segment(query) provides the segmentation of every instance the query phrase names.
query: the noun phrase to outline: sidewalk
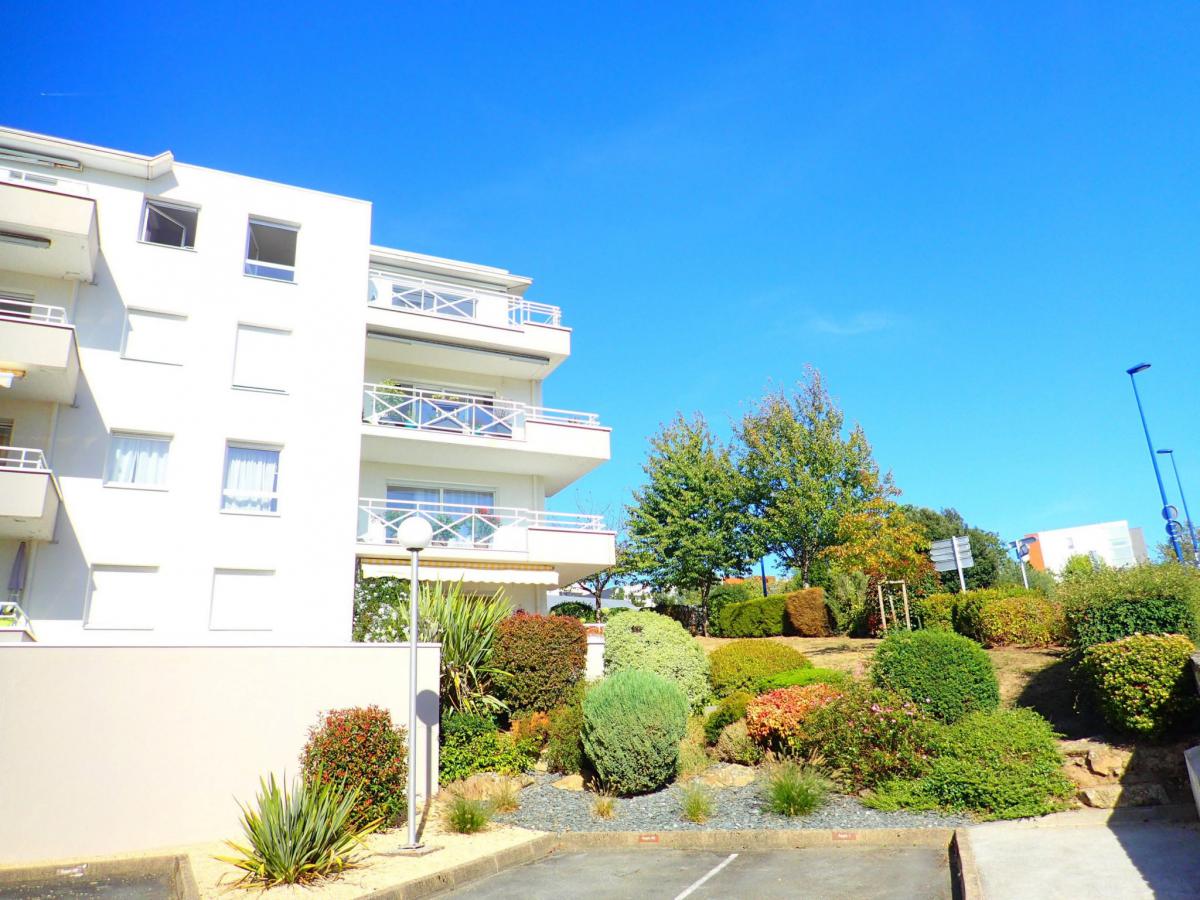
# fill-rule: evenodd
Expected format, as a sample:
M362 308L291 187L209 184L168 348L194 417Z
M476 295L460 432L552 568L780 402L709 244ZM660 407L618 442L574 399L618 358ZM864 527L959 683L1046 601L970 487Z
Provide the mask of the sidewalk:
M967 829L985 900L1076 900L1099 898L1200 898L1200 827L1193 810L1188 821L1188 808L1163 807L1131 810L1079 810L1038 819L983 824Z

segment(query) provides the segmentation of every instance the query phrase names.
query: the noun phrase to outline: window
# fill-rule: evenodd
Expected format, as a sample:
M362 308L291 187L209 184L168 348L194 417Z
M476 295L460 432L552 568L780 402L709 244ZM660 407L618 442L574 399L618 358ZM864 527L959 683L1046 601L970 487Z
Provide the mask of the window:
M273 570L262 570L215 569L213 579L209 628L213 630L271 630L277 614L277 589Z
M388 513L386 517L386 542L396 542L396 531L400 522L415 511L421 513L429 520L434 532L433 544L439 546L476 546L490 544L498 523L493 514L495 492L483 490L433 487L418 487L389 485L387 489Z
M170 443L170 438L125 433L113 432L110 441L109 455L105 480L105 484L144 487L151 488L165 486Z
M163 313L130 309L127 313L124 348L121 356L125 359L181 365L183 357L183 333L187 317Z
M145 205L141 239L146 242L167 246L190 249L194 248L199 210L193 207L171 203L164 201L147 199Z
M238 324L237 330L233 382L234 387L280 392L285 392L287 387L289 363L288 344L289 332L256 326Z
M248 225L245 270L245 274L291 282L295 280L295 264L298 227L251 218Z
M273 514L278 512L278 474L280 450L276 448L231 443L227 445L225 461L221 510L255 514Z
M91 569L85 626L89 628L151 630L155 624L155 587L157 567L139 567L96 565Z
M0 317L22 319L28 319L32 317L35 298L30 294L3 292L0 296Z
M0 447L11 447L12 443L14 424L14 420L10 418L6 419L0 419Z

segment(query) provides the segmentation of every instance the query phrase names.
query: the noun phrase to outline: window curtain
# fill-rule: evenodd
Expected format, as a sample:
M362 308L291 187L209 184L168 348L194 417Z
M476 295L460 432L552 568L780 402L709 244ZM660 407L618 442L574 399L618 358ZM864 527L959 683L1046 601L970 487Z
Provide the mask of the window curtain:
M222 508L246 512L277 512L277 482L279 454L277 450L230 446L227 450Z
M169 441L159 439L124 436L113 436L109 481L122 484L154 486L164 484L166 480L169 446Z

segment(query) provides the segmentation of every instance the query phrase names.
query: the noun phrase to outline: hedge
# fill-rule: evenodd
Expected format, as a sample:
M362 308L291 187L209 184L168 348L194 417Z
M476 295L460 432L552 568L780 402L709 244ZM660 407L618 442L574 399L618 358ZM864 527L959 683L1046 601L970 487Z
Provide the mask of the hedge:
M784 596L786 614L791 633L806 637L823 637L830 634L833 627L823 588L813 587L789 593Z
M1197 710L1196 688L1190 666L1190 657L1196 648L1190 639L1182 635L1136 635L1116 641L1091 646L1083 654L1081 671L1092 690L1106 721L1115 728L1140 735L1159 736L1191 718Z
M911 632L894 632L882 641L876 650L870 673L875 684L908 697L942 721L953 722L976 710L995 709L999 704L999 685L989 657L978 644L960 635L937 631L922 630Z
M785 598L780 595L772 595L764 598L727 605L721 612L719 625L722 636L738 638L781 636L785 631L786 611Z
M1078 654L1092 645L1114 641L1137 634L1183 634L1195 641L1200 637L1200 572L1171 562L1121 569L1105 569L1067 579L1059 587L1055 596L1063 602L1066 614L1068 644Z
M762 679L791 670L809 667L811 663L802 653L778 641L754 639L740 639L731 642L714 651L709 657L710 675L714 693L720 698L740 690L753 691Z
M518 612L500 623L491 662L500 673L495 678L497 693L515 712L532 710L547 711L568 702L575 687L583 677L586 661L587 642L585 626L578 618L560 615L542 616Z
M971 590L959 596L955 612L956 630L986 647L1015 646L1044 647L1063 643L1066 636L1066 624L1062 604L1048 598L1039 591L1020 588Z

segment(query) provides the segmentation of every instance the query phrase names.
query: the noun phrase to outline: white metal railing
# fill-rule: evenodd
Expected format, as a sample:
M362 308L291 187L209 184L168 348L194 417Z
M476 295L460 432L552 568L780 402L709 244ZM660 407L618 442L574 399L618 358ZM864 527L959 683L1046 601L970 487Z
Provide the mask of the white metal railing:
M368 424L479 436L523 440L525 423L530 420L570 425L599 426L598 414L543 407L536 407L514 401L458 392L422 389L405 386L369 383L364 385L363 421Z
M452 319L465 319L487 324L524 326L530 324L561 327L561 309L557 306L533 302L501 292L403 276L378 270L370 270L368 303L375 306L429 314Z
M0 469L12 469L48 471L49 467L42 450L33 448L11 447L0 447Z
M413 515L426 519L433 528L433 546L502 550L522 550L526 548L525 535L528 528L547 528L586 532L600 532L606 529L601 515L556 512L539 510L389 499L361 498L359 502L360 524L358 542L373 544L397 544L397 529L402 521Z
M9 320L28 321L51 324L63 325L67 324L66 308L37 303L0 294L0 319Z

